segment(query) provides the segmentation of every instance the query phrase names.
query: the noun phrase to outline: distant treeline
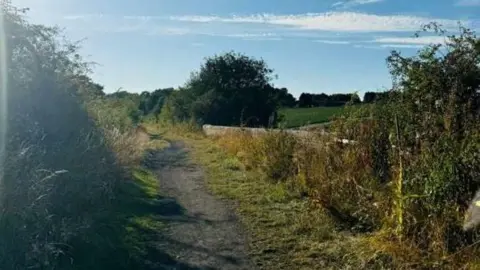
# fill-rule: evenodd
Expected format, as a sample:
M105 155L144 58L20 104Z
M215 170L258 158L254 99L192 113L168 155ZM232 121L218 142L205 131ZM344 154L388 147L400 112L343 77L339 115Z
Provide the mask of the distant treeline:
M280 88L270 87L270 89L278 103L279 107L286 108L292 108L297 107L301 108L314 107L328 107L343 106L350 102L354 104L358 104L362 102L357 94L345 94L341 93L328 95L324 93L319 94L305 93L301 94L298 100L290 93L289 93L287 88ZM150 115L158 115L163 107L165 100L176 89L172 88L165 88L161 89L158 89L151 92L145 91L140 94L125 91L121 91L106 95L106 97L124 99L129 98L138 104L138 114L143 116ZM363 103L370 103L384 99L389 92L366 92L363 99Z
M152 92L132 93L119 91L105 96L116 104L122 104L135 123L146 118L153 118L157 121L170 123L192 121L198 124L233 125L254 126L274 126L280 119L277 111L282 108L337 106L343 106L348 103L355 104L362 103L357 93L319 94L302 93L298 100L285 88L276 88L271 82L274 77L273 72L264 61L233 52L208 57L198 71L194 72L189 80L182 86L177 89L171 88L158 89ZM378 99L379 93L367 92L366 97L368 103Z
M332 106L344 106L347 102L351 101L354 103L360 103L360 100L357 94L336 94L328 95L324 93L318 94L302 93L299 98L298 103L298 107L303 107L301 108L309 107Z
M302 93L299 98L296 102L296 106L301 108L310 107L321 107L323 106L328 107L343 106L350 102L357 104L362 102L359 97L356 93L350 94L346 94L342 93L334 94L329 95L324 93L318 94ZM366 92L363 99L363 103L370 103L384 99L389 92Z

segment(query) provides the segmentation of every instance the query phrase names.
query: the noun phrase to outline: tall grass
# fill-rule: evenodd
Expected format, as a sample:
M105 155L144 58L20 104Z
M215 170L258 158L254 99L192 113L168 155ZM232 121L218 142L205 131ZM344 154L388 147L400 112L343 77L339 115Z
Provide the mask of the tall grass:
M146 130L140 125L132 120L130 116L133 107L127 101L107 98L97 98L86 102L86 107L89 114L95 121L97 128L103 131L103 135L106 143L115 155L119 166L133 166L138 165L143 156L144 151L148 146L150 139Z

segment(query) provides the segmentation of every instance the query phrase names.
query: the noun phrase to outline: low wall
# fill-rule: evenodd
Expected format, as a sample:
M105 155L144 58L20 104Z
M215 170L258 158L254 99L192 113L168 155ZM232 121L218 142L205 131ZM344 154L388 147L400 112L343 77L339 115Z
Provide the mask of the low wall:
M247 131L253 134L263 134L269 131L278 132L282 131L283 130L277 129L270 129L268 130L264 128L252 128L236 127L222 126L204 125L202 128L204 133L208 136L217 136L222 135L229 131ZM312 132L307 131L303 130L299 130L285 129L283 131L292 134L300 136L307 136L312 134Z
M203 125L202 129L204 133L208 136L219 136L223 135L228 132L237 131L239 132L244 131L250 132L252 134L263 134L269 131L272 132L278 132L283 131L294 135L300 137L306 137L318 135L328 135L328 133L324 131L319 132L315 132L303 130L283 129L285 130L277 129L270 129L268 130L264 128L255 128L237 127L221 126L207 125ZM334 138L333 140L344 144L355 143L354 141L343 139Z

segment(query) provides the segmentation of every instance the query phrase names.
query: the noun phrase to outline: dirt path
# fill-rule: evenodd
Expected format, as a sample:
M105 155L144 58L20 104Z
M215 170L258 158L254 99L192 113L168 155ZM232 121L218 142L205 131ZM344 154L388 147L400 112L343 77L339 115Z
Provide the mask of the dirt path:
M171 142L171 146L161 151L150 153L149 163L156 171L160 184L160 194L170 197L172 207L171 211L163 211L164 220L168 221L168 225L163 235L158 247L175 259L179 264L166 267L168 269L255 269L254 265L248 260L245 244L245 238L232 210L227 203L216 198L208 192L205 186L202 169L189 161L186 149L182 142Z

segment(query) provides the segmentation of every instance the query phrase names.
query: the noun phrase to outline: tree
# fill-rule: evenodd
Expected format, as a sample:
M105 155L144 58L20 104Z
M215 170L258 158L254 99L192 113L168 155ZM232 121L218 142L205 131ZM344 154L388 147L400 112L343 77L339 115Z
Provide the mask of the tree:
M302 93L299 98L298 105L300 107L309 107L332 106L343 106L350 102L357 103L361 102L357 94L334 94L328 95L324 93L318 94Z
M279 104L273 88L270 83L273 77L273 70L269 68L265 62L245 55L233 52L229 52L222 55L216 55L207 59L198 72L192 73L191 77L184 87L174 94L166 104L171 107L164 109L170 112L171 116L181 120L193 119L198 122L219 125L234 125L267 126L271 117L276 111Z
M280 107L294 107L296 104L296 100L294 96L292 94L288 93L288 89L286 88L275 88L273 89L275 97Z
M352 104L357 104L361 103L361 101L359 95L356 93L355 93L350 96L350 100L347 102L350 102Z
M303 108L308 107L312 107L313 105L313 98L312 94L306 93L302 93L299 98L298 105L298 106Z
M148 114L154 115L156 118L160 112L162 107L163 107L165 100L174 90L173 88L166 88L164 89L158 89L150 93L151 92L144 92L140 95L141 99L139 106L139 108L143 113L143 115L150 115Z
M383 100L388 97L389 93L387 92L366 92L364 95L363 102L366 103L374 103L372 102Z
M376 98L376 93L374 92L366 92L364 95L363 102L366 103L370 103L374 102L374 101Z

